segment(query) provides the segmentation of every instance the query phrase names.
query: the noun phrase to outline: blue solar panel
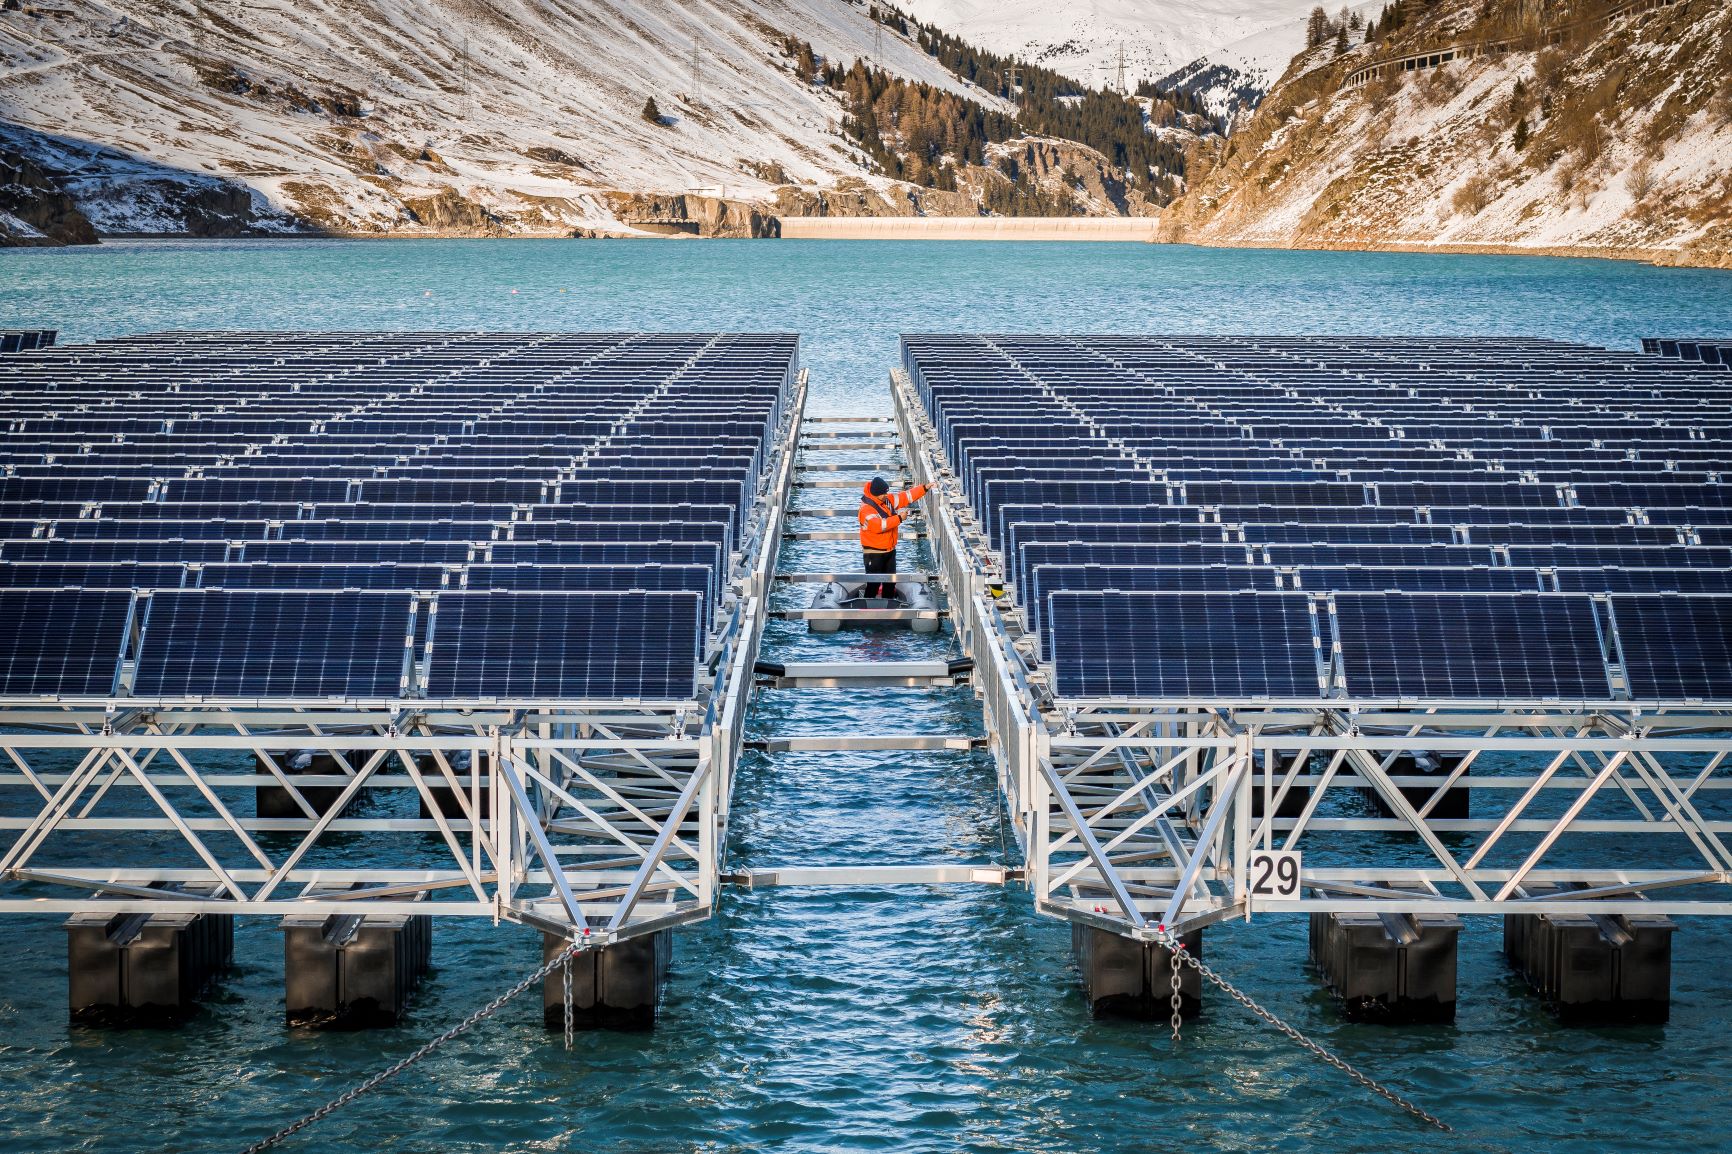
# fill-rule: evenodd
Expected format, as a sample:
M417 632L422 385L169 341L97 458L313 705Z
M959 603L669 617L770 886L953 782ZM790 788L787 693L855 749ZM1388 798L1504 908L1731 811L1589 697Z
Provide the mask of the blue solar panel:
M32 697L45 695L110 696L116 691L120 665L131 619L133 596L130 592L74 590L44 591L0 589L0 697Z
M197 570L199 588L312 589L363 589L433 591L446 583L447 569L438 565L407 564L387 561L368 564L309 564L256 562L206 565Z
M1669 569L1560 568L1555 571L1556 587L1562 591L1621 593L1663 592L1668 593L1732 593L1732 569L1693 568Z
M512 700L633 698L651 700L685 700L694 696L702 633L699 618L701 597L687 592L640 592L636 593L446 592L438 598L432 641L428 694L434 698L491 698Z
M709 595L714 583L714 571L705 565L652 564L621 566L588 564L566 565L537 563L508 565L473 565L468 568L466 586L470 590L599 591L661 590L694 592L706 599L704 614L707 621Z
M1271 563L1282 567L1305 566L1331 567L1350 565L1409 568L1490 566L1497 558L1488 546L1424 545L1382 545L1336 544L1314 545L1271 544L1261 548Z
M273 540L247 543L240 559L250 563L364 565L394 562L407 564L446 565L460 564L468 560L471 548L465 542L401 540L333 541ZM292 527L285 527L285 531L292 533Z
M1028 605L1032 630L1044 636L1048 633L1047 611L1052 593L1061 591L1096 590L1190 592L1276 589L1275 570L1262 566L1214 564L1175 565L1043 564L1032 568L1029 573L1030 598Z
M399 696L405 685L411 602L407 594L370 592L289 592L188 590L152 594L133 689L135 697L301 698L385 698Z
M1543 594L1342 594L1334 597L1336 622L1348 693L1353 697L1382 699L1541 700L1606 700L1610 689L1591 602L1587 597Z
M186 568L182 565L122 562L67 563L55 562L7 562L0 562L0 586L19 588L46 588L79 587L98 589L177 588L184 584Z
M1016 572L1016 585L1019 604L1031 605L1036 597L1030 575L1035 568L1045 565L1173 565L1188 566L1217 564L1242 566L1252 562L1252 556L1244 545L1216 543L1147 543L1109 542L1032 542L1022 547Z
M1592 546L1511 546L1508 551L1512 564L1532 566L1657 568L1732 568L1732 549L1675 545L1614 547Z
M1296 577L1295 587L1311 592L1343 591L1470 592L1537 592L1545 588L1538 570L1525 568L1455 567L1347 566L1302 566L1293 571Z
M163 563L213 562L224 560L229 547L221 541L70 539L39 539L19 542L8 542L0 547L0 556L9 561L46 561L72 563L141 561Z
M1612 604L1621 654L1632 696L1640 700L1732 701L1732 596L1666 596L1636 595L1613 597Z
M1119 697L1145 699L1198 699L1317 698L1321 694L1308 598L1299 594L1261 593L1126 593L1064 592L1050 596L1054 689L1062 697Z
M1456 543L1456 532L1452 526L1439 524L1392 523L1382 524L1265 523L1250 522L1242 526L1244 539L1249 543L1281 543L1304 544L1308 543L1418 545Z

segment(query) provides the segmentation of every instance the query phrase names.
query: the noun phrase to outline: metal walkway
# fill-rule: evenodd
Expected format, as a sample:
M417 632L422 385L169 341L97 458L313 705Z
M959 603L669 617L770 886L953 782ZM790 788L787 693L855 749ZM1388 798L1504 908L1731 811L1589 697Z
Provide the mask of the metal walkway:
M802 496L857 491L875 474L885 475L893 485L910 482L907 448L896 423L888 417L807 417L801 426L797 467L788 492L790 523L807 524L806 519L844 522L841 527L789 529L782 536L788 543L837 542L854 557L856 504L808 504ZM758 688L777 690L939 689L970 685L974 662L956 653L953 634L942 630L927 636L934 655L916 660L776 660L775 646L768 644L755 666ZM761 867L728 874L725 880L749 888L959 884L1002 884L1017 872L1002 865L942 865L826 865ZM873 732L765 736L747 739L745 746L767 754L970 751L987 746L985 733ZM842 617L845 628L899 628L918 618L948 618L942 574L903 569L889 579L926 581L940 591L939 608L932 610L865 609L816 611L797 607L769 609L769 618L799 622L817 616ZM812 588L831 581L863 582L868 575L839 568L835 571L780 570L771 575L773 583L802 601ZM902 563L928 539L916 514L903 528Z

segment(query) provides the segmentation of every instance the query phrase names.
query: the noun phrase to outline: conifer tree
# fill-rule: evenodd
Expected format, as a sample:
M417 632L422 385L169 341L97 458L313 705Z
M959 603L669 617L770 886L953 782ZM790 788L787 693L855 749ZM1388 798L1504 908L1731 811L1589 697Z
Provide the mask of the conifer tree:
M662 125L662 117L654 98L651 96L647 99L642 112L643 119L653 124Z
M1306 43L1308 49L1314 49L1322 45L1327 32L1329 22L1326 12L1320 5L1312 9L1308 18L1307 27Z

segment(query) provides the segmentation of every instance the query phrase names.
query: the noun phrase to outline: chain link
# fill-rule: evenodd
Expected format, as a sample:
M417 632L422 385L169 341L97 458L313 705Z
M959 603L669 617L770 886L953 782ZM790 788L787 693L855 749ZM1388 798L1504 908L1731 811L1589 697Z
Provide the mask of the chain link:
M430 1040L408 1056L382 1070L282 1129L244 1149L243 1154L259 1154L323 1119L416 1064L446 1044L496 1013L508 1003L551 975L561 965L569 966L569 958L583 947L573 942L540 968L446 1031Z
M564 955L562 981L563 979L563 1017L565 1050L570 1051L573 1047L574 1023L572 984L571 952L567 951Z
M1172 1041L1175 1045L1181 1040L1182 1008L1181 981L1181 963L1179 950L1169 946L1169 952L1171 975L1171 994L1170 998Z
M1176 980L1180 956L1203 977L1247 1009L1319 1059L1343 1073L1355 1082L1420 1120L1444 1132L1453 1132L1453 1128L1438 1117L1363 1073L1262 1006L1192 954L1185 950L1182 941L1162 927L1160 941L1170 950Z

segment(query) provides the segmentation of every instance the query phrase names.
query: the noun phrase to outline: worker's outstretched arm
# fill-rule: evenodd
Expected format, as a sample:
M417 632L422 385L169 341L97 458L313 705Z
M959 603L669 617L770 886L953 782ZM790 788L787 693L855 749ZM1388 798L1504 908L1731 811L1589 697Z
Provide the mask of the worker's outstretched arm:
M902 491L896 494L891 499L895 508L906 508L924 496L928 490L925 485L916 485L911 489Z

